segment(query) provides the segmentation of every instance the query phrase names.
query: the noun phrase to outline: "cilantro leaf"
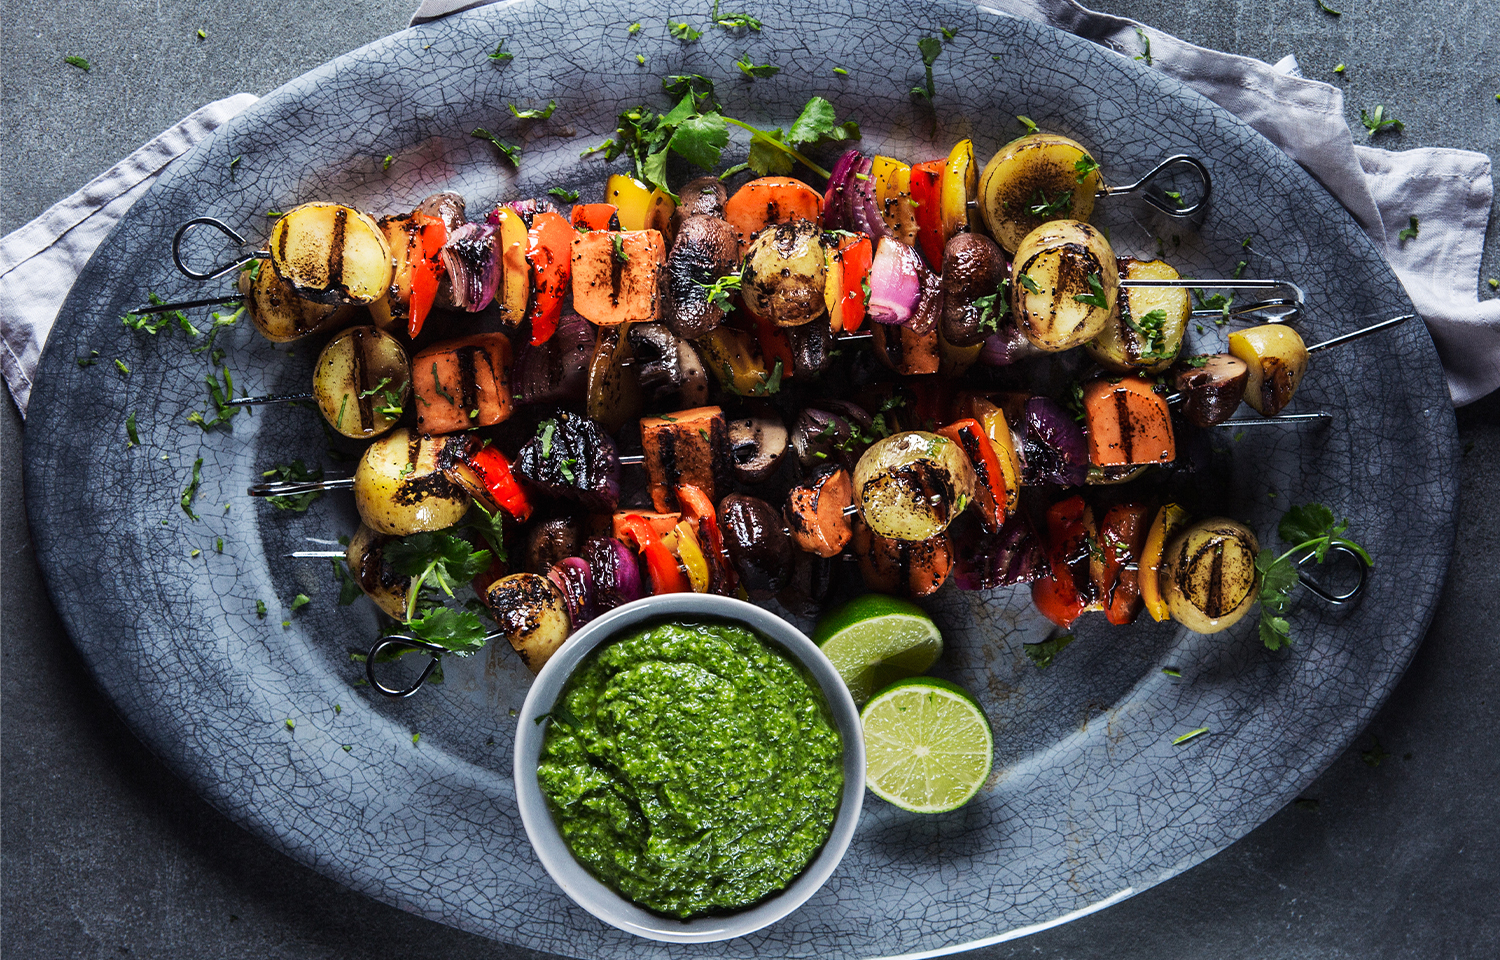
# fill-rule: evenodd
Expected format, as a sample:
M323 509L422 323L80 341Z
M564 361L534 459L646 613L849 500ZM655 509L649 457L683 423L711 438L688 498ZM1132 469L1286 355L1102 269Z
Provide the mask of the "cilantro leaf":
M580 196L579 190L570 190L559 187L552 187L547 191L549 195L565 203L571 203L576 202Z
M675 39L685 42L694 42L701 38L702 32L693 28L686 22L668 22L669 34Z
M933 66L942 51L942 41L935 37L927 36L918 40L917 45L925 71L925 87L915 87L911 88L911 94L921 97L931 102L935 96L935 87L933 71Z
M428 609L418 616L407 621L406 626L413 636L419 639L442 646L454 654L465 655L475 652L484 646L488 633L478 615L471 611L438 606Z
M91 71L91 65L89 61L82 57L76 56L65 56L64 62L85 72Z
M1023 651L1038 669L1045 669L1052 664L1054 657L1074 641L1075 637L1069 633L1065 633L1038 643L1023 643Z
M504 46L509 38L503 38L492 53L488 54L488 58L493 62L500 64L506 64L510 62L514 59L514 54L504 51Z
M289 464L278 466L263 472L262 476L286 482L313 482L323 479L322 469L309 470L299 457ZM269 497L268 502L276 508L302 512L306 511L312 502L322 495L320 490L314 490L302 494Z
M729 137L724 117L716 112L704 115L695 115L683 119L671 137L669 148L695 165L708 169L718 164L723 150L727 145Z
M755 65L747 52L735 62L742 74L751 80L773 77L780 72L780 67L771 64Z
M1090 289L1089 294L1075 294L1072 299L1099 309L1108 310L1109 306L1102 284L1102 280L1098 272L1088 274L1087 279Z
M1022 115L1017 115L1017 119L1022 123L1028 135L1037 133L1039 128L1037 124L1029 117Z
M1400 240L1403 242L1410 239L1415 239L1419 233L1419 218L1412 214L1409 218L1409 226L1401 230L1398 235Z
M412 591L413 595L429 580L451 597L454 588L480 574L489 566L491 555L487 549L476 550L467 540L449 533L433 532L415 534L393 541L385 547L383 556L394 571L401 575L417 578Z
M183 511L192 519L196 521L199 517L192 508L192 503L196 496L201 482L201 468L204 462L202 457L197 457L192 468L190 482L183 492L180 499L180 505Z

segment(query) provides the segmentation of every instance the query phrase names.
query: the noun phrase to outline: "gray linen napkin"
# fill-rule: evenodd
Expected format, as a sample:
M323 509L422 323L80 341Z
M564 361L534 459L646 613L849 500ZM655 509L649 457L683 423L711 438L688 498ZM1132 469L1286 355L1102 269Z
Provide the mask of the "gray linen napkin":
M1276 65L1195 46L1133 21L1093 12L1070 0L993 0L982 6L1056 26L1129 57L1143 54L1142 35L1149 37L1152 67L1173 76L1243 119L1313 174L1351 213L1388 260L1430 329L1443 361L1454 404L1470 403L1500 386L1500 300L1479 301L1476 293L1487 219L1493 192L1489 157L1466 150L1422 149L1392 152L1356 146L1343 116L1342 93L1336 87L1303 78L1290 56ZM24 416L41 347L74 279L107 232L171 161L256 99L244 94L205 106L21 229L0 240L0 365L12 395ZM423 0L411 23L423 23L463 9L517 0ZM1397 236L1413 213L1421 219L1422 244L1403 244Z

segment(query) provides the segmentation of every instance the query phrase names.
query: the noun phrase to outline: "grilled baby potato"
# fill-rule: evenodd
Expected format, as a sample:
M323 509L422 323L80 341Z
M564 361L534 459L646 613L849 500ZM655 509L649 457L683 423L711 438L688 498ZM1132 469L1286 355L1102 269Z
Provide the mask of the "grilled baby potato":
M1042 225L1025 237L1016 250L1012 291L1014 313L1021 331L1031 343L1045 351L1058 352L1085 344L1100 334L1115 312L1119 290L1117 262L1106 238L1088 224L1067 219Z
M305 203L285 213L272 228L269 244L273 268L302 298L321 303L370 303L384 295L391 282L393 268L391 251L384 233L374 219L347 206L326 202Z
M803 325L825 313L826 255L819 228L810 221L798 219L788 223L777 224L760 232L749 245L744 260L741 289L746 307L753 314L785 327Z
M864 520L875 533L887 538L919 542L939 535L974 497L976 479L973 469L957 443L935 434L921 431L909 431L892 435L872 445L859 460L853 475L856 502L861 508Z
M237 283L240 294L247 298L248 314L257 331L272 342L291 342L320 331L335 329L347 323L353 309L347 305L319 303L299 297L294 287L279 276L271 266L262 261L257 261L255 268L240 272Z
M1019 138L1001 148L980 173L978 189L980 211L991 235L1007 251L1018 252L1020 243L1027 234L1048 221L1063 219L1087 221L1092 212L1100 180L1097 164L1080 143L1059 135L1034 133Z
M1240 620L1256 604L1258 577L1255 560L1259 547L1254 534L1242 524L1226 518L1214 517L1195 523L1173 537L1164 553L1159 586L1172 618L1195 632L1207 634L1222 631Z
M447 477L438 463L443 439L421 436L403 427L372 443L361 459L354 476L355 503L362 522L377 532L397 536L439 530L456 524L468 510L471 502L469 494Z
M1155 373L1165 370L1179 354L1191 304L1187 289L1178 288L1122 288L1117 301L1117 309L1097 336L1086 344L1086 351L1102 366L1117 373L1138 370ZM1181 276L1173 267L1161 260L1145 262L1125 257L1119 263L1121 280L1176 280Z
M506 576L494 582L484 591L483 596L502 632L528 668L534 673L538 672L569 636L572 626L564 597L545 575L533 573L518 573Z
M405 350L396 338L372 326L357 326L343 332L328 343L321 352L314 370L313 391L320 410L331 427L341 435L358 439L374 438L392 428L399 419L410 392L411 370Z
M1300 335L1290 327L1279 323L1266 323L1231 334L1229 340L1230 352L1248 365L1248 376L1244 396L1245 402L1264 416L1275 416L1286 406L1298 388L1308 366L1308 352Z

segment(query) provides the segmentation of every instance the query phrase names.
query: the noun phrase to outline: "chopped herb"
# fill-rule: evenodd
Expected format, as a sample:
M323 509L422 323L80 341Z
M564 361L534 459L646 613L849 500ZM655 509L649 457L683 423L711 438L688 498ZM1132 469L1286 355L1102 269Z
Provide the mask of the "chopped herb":
M935 87L933 71L933 66L942 50L942 41L934 37L928 36L920 39L917 44L925 70L925 87L911 87L911 94L922 97L931 103L935 96Z
M1208 355L1198 355L1187 358L1185 362L1188 366L1196 368L1201 368L1206 365L1210 358Z
M1165 675L1176 678L1180 678L1181 674L1179 670L1169 667L1165 667L1161 669Z
M740 290L742 283L742 273L732 273L716 280L711 284L697 284L705 289L708 302L717 306L726 312L733 308L733 292Z
M555 100L549 100L549 104L545 108L529 109L518 109L514 103L508 103L508 108L512 115L518 119L549 119L555 111L557 105Z
M1017 119L1022 123L1028 135L1033 134L1038 132L1038 125L1029 117L1022 115L1017 115Z
M514 55L503 50L508 38L503 38L492 53L488 54L488 59L499 64L506 64L510 62L514 59Z
M550 457L553 435L556 428L556 421L550 419L541 423L540 441L541 451L541 455L543 459Z
M192 510L192 503L195 498L201 482L201 469L204 459L200 457L195 460L192 470L190 482L182 494L180 500L180 505L184 512L192 519L196 521L200 517Z
M295 730L295 722L292 718L288 718L283 721L285 726L289 730Z
M91 71L91 65L88 60L78 56L65 56L64 62L86 72Z
M1333 72L1340 75L1344 74L1346 70L1346 65L1343 63L1339 63L1333 68Z
M720 28L726 30L746 29L756 32L761 32L764 24L754 17L744 13L719 14L719 0L715 0L714 6L711 15L711 21Z
M840 76L849 76L848 70L842 67L833 67L833 73Z
M957 35L957 31L946 27L940 27L940 32L944 41L952 41Z
M256 611L258 619L265 619L267 615L267 607L264 601L258 599L256 602Z
M1163 190L1164 195L1173 200L1179 208L1183 206L1182 195L1180 191L1167 191Z
M1202 735L1210 732L1209 727L1201 727L1190 731L1175 738L1171 741L1173 745L1179 745Z
M627 34L632 35L639 33L642 28L642 24L639 22L633 22L627 29Z
M1076 162L1074 167L1077 182L1081 184L1092 174L1100 169L1099 163L1092 157L1086 154Z
M640 66L646 66L646 59L642 54L637 54L635 58L637 62Z
M1348 527L1348 519L1336 524L1333 512L1321 503L1290 507L1278 526L1278 535L1284 542L1296 544L1277 557L1271 549L1262 549L1256 557L1256 566L1261 576L1259 599L1261 605L1260 638L1267 648L1275 651L1291 644L1290 626L1285 614L1289 611L1291 590L1298 583L1298 562L1312 559L1321 564L1331 546L1338 545L1354 551L1367 563L1373 563L1363 547L1343 536Z
M579 190L569 190L559 187L553 187L548 190L548 194L565 203L571 203L576 202L580 196Z
M1095 271L1087 276L1087 281L1091 291L1087 294L1075 294L1072 299L1077 302L1083 303L1102 310L1109 310L1109 304L1104 292L1100 275Z
M1026 207L1027 211L1030 215L1041 218L1049 218L1070 208L1074 192L1072 189L1064 190L1051 200L1047 199L1039 187L1031 204Z
M197 411L191 412L186 420L197 425L206 432L228 422L242 410L240 406L229 403L233 393L232 377L226 365L221 370L223 382L221 387L218 376L211 372L205 378L214 415L213 419L206 419L204 413Z
M114 361L117 368L123 375L128 377L131 373L130 367L117 357Z
M198 29L196 33L198 39L203 40L207 40L207 35L205 29Z
M1377 767L1385 760L1391 756L1383 747L1377 738L1372 733L1372 747L1368 750L1361 752L1361 759L1370 767Z
M306 594L298 593L292 601L290 605L290 610L296 612L311 602L311 600Z
M1370 138L1387 129L1393 129L1397 132L1404 131L1404 123L1392 116L1385 116L1385 109L1383 105L1377 105L1372 112L1368 113L1362 108L1360 112L1362 123L1365 127Z
M1165 327L1167 316L1165 310L1160 308L1152 310L1138 318L1133 317L1129 309L1129 298L1125 297L1119 300L1121 319L1141 337L1143 349L1140 356L1140 360L1151 361L1167 359L1172 355L1167 347L1167 337Z
M618 263L629 263L629 256L624 247L623 233L617 232L612 235L613 253L614 258Z
M92 366L97 363L100 354L98 350L91 350L87 357L80 357L76 359L77 364L80 368L84 368Z
M572 467L578 463L577 458L561 458L558 463L559 471L568 482L573 483L577 481Z
M1419 230L1419 218L1412 214L1409 218L1409 226L1401 230L1398 235L1399 240L1403 242L1410 239L1414 239L1418 236Z
M702 32L693 28L686 22L672 22L668 21L669 33L673 38L686 42L694 42L701 38Z
M1236 267L1232 274L1232 279L1240 279L1243 275L1244 271L1248 265L1248 262L1243 260L1238 262Z
M520 146L509 144L499 139L496 135L481 127L476 129L471 133L471 137L488 141L509 160L511 164L518 167L521 150Z
M420 738L420 732L413 732L411 739L413 745L418 745Z
M780 68L770 64L755 65L747 53L736 61L736 64L743 75L752 80L760 78L769 78L780 72Z
M404 464L398 475L403 478L408 476L415 472L415 463L410 461Z
M231 181L235 180L236 173L236 169L242 159L242 156L235 156L230 162L228 168L230 173ZM258 266L260 262L259 259L252 261Z
M436 361L433 361L431 368L434 385L438 393L443 397L451 404L456 405L456 401L453 396L449 393L441 382Z
M1041 289L1032 278L1028 274L1023 272L1019 275L1017 279L1026 290L1031 293L1040 293Z
M1005 291L1008 281L1004 281L1000 291L977 298L973 305L979 316L978 329L982 332L997 333L1001 320L1009 314L1009 301Z
M1150 38L1140 26L1135 26L1135 32L1142 45L1143 53L1133 58L1138 61L1144 61L1148 67L1153 65Z
M333 705L333 709L336 716L341 714L341 706L338 702Z
M1074 641L1075 637L1069 633L1065 633L1041 642L1023 644L1023 651L1038 669L1045 669L1052 664L1054 657Z
M352 744L343 744L342 747L343 751L347 753L352 750Z
M1323 13L1336 17L1341 17L1341 12L1328 6L1323 0L1316 0L1319 8Z
M190 558L198 558L201 554L201 550L196 548L190 550Z
M1486 282L1492 290L1500 289L1500 279L1490 278Z
M223 554L224 542L222 537L217 537L215 543L215 552L219 554Z
M1199 305L1200 309L1221 311L1222 318L1215 320L1216 324L1222 325L1231 317L1230 308L1234 300L1233 295L1217 294L1208 297L1203 290L1194 288L1192 292Z
M128 441L127 445L127 449L132 448L139 445L139 440L136 423L136 412L132 411L128 416L125 422L125 429Z
M263 472L262 476L284 482L315 482L324 478L321 469L311 471L299 457L288 464L278 466ZM321 495L321 490L313 490L308 492L294 495L269 497L268 502L276 508L300 512L306 511L312 502Z
M394 162L394 156L389 154L382 159L382 167L383 171L388 171Z

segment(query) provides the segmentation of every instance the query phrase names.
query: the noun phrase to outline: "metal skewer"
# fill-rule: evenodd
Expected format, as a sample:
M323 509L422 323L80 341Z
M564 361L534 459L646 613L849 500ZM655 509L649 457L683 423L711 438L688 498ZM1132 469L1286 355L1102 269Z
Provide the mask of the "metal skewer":
M1102 198L1139 193L1144 201L1168 216L1179 219L1192 217L1205 207L1211 195L1212 184L1210 175L1205 165L1195 158L1184 154L1178 154L1167 158L1134 183L1115 187L1103 186L1096 194L1096 198ZM1202 191L1196 202L1186 205L1169 197L1159 196L1147 189L1155 179L1174 166L1184 167L1197 177Z
M1314 352L1345 343L1400 324L1415 318L1416 314L1409 314L1395 317L1349 333L1338 336L1306 348L1309 354Z

